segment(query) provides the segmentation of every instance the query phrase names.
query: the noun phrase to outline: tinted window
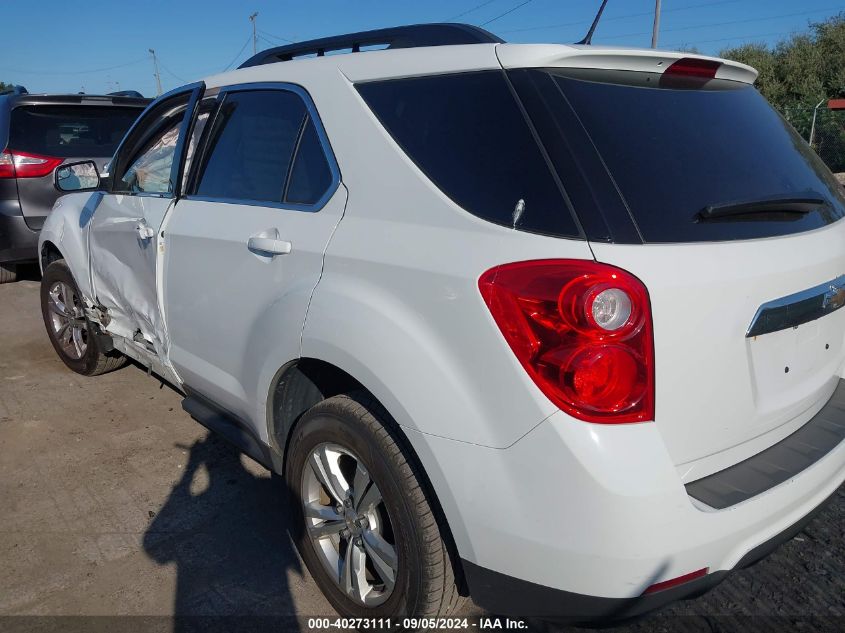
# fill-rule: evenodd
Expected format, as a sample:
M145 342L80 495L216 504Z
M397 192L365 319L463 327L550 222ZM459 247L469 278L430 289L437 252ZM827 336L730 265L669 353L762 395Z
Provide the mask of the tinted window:
M845 199L831 174L795 131L773 110L755 88L746 84L721 80L669 84L657 74L613 71L569 71L559 69L528 71L557 86L544 104L565 130L568 104L580 118L620 191L645 242L669 242L725 240L774 236L804 231L829 224L845 215ZM828 203L807 214L773 212L704 219L699 214L707 207L774 198L821 198ZM566 139L544 136L544 144L564 143Z
M298 95L285 91L248 91L227 94L215 120L209 138L209 145L199 172L195 194L202 196L226 199L281 202L292 155L305 117L305 105Z
M173 122L161 132L149 140L131 162L121 178L120 190L125 191L149 193L172 193L173 186L172 177L172 167L180 129L181 119Z
M178 147L180 131L191 93L181 93L156 103L149 109L132 129L118 150L114 167L115 175L113 191L172 194L176 171L174 167L175 154Z
M309 117L300 140L285 199L286 202L306 204L314 204L321 198L332 182L332 174L317 133L313 120Z
M445 194L469 212L498 224L512 226L514 211L519 201L523 199L525 207L518 228L561 236L577 236L578 231L561 193L501 72L490 71L367 83L357 86L359 92L392 136L408 155Z
M8 146L16 150L57 157L111 157L126 132L142 110L138 108L125 107L44 105L40 106L22 106L12 110Z

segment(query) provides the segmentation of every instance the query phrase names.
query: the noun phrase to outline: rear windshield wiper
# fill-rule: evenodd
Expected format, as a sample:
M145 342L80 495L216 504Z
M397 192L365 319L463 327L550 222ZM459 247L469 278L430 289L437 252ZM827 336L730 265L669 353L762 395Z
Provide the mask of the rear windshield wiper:
M695 222L731 219L742 220L767 220L771 219L790 220L798 219L809 213L830 207L828 202L821 197L810 196L802 197L772 197L756 200L724 203L706 206L693 217Z

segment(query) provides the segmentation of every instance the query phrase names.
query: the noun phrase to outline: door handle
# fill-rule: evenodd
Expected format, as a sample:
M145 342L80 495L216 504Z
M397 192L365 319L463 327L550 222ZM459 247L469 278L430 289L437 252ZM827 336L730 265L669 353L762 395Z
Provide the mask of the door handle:
M147 224L145 220L141 219L136 226L136 230L141 240L147 240L153 238L155 234L155 230Z
M271 256L289 254L292 248L292 244L288 241L281 240L276 237L264 237L254 236L249 238L247 246L249 250L263 255L270 254Z

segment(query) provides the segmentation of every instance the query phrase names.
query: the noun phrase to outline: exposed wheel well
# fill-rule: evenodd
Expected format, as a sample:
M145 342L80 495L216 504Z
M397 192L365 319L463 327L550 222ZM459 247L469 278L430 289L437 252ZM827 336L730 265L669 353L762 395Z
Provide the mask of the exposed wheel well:
M362 385L347 373L331 364L315 359L303 358L285 365L277 372L271 391L271 406L268 412L268 429L271 442L280 454L284 454L293 428L303 413L322 400L346 392L363 389Z
M40 260L42 271L45 270L48 265L54 261L63 258L63 256L57 247L51 242L45 241L41 248L40 256Z
M302 358L286 365L277 372L271 387L268 415L269 437L276 450L286 460L288 442L297 423L305 412L320 401L333 396L354 391L363 391L378 402L377 398L350 374L331 364L317 359ZM469 595L459 555L444 512L431 483L420 461L403 430L388 413L386 422L396 434L407 454L407 459L413 462L422 479L420 483L426 491L441 528L441 532L449 550L455 576L461 595Z

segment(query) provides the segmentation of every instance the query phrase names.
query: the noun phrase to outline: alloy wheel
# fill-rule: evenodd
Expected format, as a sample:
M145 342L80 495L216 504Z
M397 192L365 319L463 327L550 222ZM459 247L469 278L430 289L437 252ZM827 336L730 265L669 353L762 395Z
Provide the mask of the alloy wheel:
M323 443L314 449L305 464L303 473L301 497L308 536L321 563L343 593L356 602L368 607L374 607L385 602L392 594L396 581L399 564L391 519L381 494L363 462L350 450L335 444Z
M50 286L48 304L53 336L65 354L70 358L76 360L81 359L86 353L88 342L88 327L81 300L74 289L68 284L58 280Z

